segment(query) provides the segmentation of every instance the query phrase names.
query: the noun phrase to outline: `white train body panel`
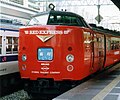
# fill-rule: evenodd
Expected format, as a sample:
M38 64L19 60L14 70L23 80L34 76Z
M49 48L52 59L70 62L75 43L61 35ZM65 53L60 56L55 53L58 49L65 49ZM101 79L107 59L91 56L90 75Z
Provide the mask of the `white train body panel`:
M18 63L18 41L19 33L18 28L14 27L16 28L11 27L13 28L7 27L9 28L7 28L3 26L1 26L0 31L0 76L10 74L12 73L19 72Z
M0 63L0 76L3 75L9 74L17 72L19 72L18 63L18 61L14 61L10 62Z

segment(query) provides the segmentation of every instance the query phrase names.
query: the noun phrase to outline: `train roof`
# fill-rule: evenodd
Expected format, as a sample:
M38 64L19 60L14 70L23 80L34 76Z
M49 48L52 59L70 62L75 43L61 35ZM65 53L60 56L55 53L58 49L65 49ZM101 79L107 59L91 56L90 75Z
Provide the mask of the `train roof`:
M116 36L120 36L120 31L112 30L106 29L101 26L96 26L96 24L89 24L92 28L94 31L101 32L107 34Z
M0 26L0 30L4 30L13 31L18 31L21 26L16 25L6 24L1 23Z
M14 31L18 32L20 27L24 25L23 24L15 22L11 21L13 20L5 19L0 19L0 30L9 31Z
M46 14L51 14L56 15L54 14L59 15L64 15L69 16L67 15L72 16L74 16L83 18L83 17L77 14L70 12L63 11L59 11L49 10L51 11L41 12L39 13L33 16L33 17Z

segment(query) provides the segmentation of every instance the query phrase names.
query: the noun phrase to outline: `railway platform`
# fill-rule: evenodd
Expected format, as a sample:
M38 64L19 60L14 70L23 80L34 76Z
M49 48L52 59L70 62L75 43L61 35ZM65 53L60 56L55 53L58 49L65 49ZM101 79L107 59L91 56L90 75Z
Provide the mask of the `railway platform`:
M108 70L107 70L102 73L91 79L86 82L85 82L70 90L55 98L52 100L120 100L120 63L116 65Z

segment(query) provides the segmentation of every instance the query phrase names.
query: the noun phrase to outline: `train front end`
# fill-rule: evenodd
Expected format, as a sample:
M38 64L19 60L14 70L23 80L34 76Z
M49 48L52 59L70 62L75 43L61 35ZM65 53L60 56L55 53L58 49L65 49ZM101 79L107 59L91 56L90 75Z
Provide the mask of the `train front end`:
M84 65L83 67L84 61L84 55L83 50L84 52L83 45L83 32L82 28L74 26L61 25L57 25L54 20L54 23L52 23L53 17L55 21L57 17L58 17L59 21L61 17L66 17L69 15L61 16L59 14L57 16L52 13L51 16L46 14L41 15L41 20L45 19L49 21L43 22L49 24L47 25L38 25L37 21L37 17L33 18L30 23L37 23L33 26L28 26L20 29L19 46L19 67L21 75L21 79L22 78L28 81L29 91L31 91L33 87L30 82L35 85L34 89L39 91L42 88L55 87L60 86L59 84L60 82L69 81L74 81L82 79L84 75L83 71L84 69ZM69 17L70 20L75 20L76 17L75 17L71 15Z
M40 26L42 27L37 26L35 27L31 27L23 29L20 30L20 41L19 65L22 79L23 78L28 78L31 80L36 80L40 78L52 78L57 81L64 80L78 80L78 79L80 76L80 71L79 73L80 68L78 67L74 67L80 65L80 62L84 62L83 61L82 45L80 45L82 41L81 42L82 35L80 34L76 35L77 30L75 27L57 26ZM77 52L80 51L82 52Z

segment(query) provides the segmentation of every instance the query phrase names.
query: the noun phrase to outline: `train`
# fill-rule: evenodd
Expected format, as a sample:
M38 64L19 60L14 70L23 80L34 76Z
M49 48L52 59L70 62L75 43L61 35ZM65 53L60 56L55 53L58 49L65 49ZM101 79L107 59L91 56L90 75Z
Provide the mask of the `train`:
M115 30L113 31L99 26L99 27L94 24L88 24L84 19L84 18L77 14L70 12L61 11L57 11L51 10L52 11L42 12L37 14L32 18L27 26L20 28L19 45L19 52L18 56L19 66L21 77L25 82L25 91L27 91L29 95L33 96L42 94L46 96L48 96L44 94L53 94L55 91L56 93L63 90L65 87L69 85L71 86L75 86L79 80L81 80L98 71L100 71L109 68L110 66L120 62L120 32Z
M17 23L12 23L12 20L7 19L3 18L1 18L0 21L0 97L7 95L13 92L19 90L17 89L21 89L18 87L21 87L20 84L22 85L22 79L21 81L18 65L18 47L19 31L19 27L23 26Z

